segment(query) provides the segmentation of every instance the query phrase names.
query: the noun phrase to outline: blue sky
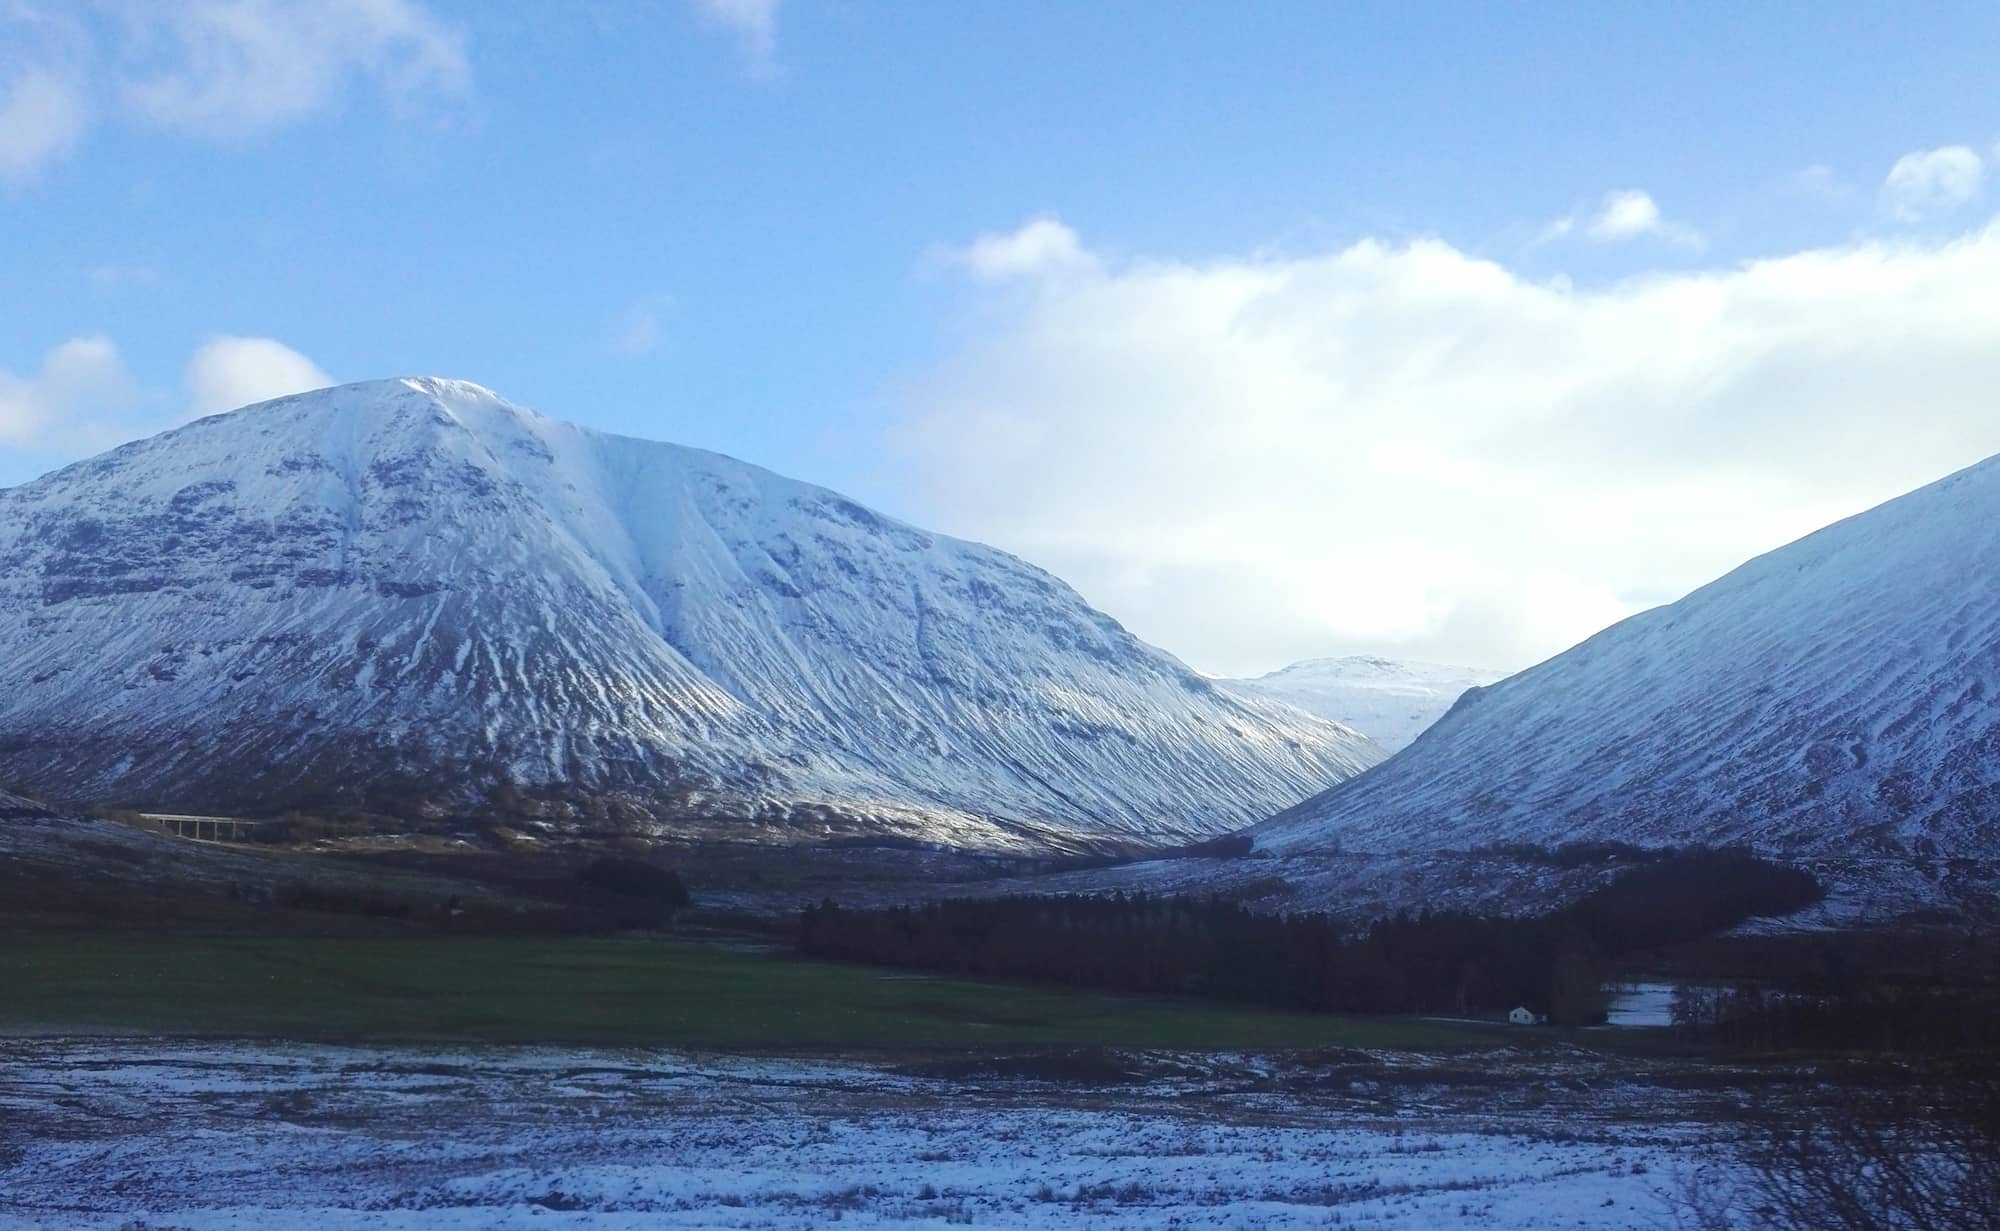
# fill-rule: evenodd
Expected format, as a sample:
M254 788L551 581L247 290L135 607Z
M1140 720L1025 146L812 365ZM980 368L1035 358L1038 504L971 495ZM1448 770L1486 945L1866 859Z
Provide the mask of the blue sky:
M990 540L1052 568L1113 614L1206 670L1259 671L1308 654L1377 651L1517 666L1821 523L1998 450L1980 274L1993 257L1986 181L2000 135L2000 10L1990 5L1435 5L879 4L743 0L507 6L442 0L191 0L179 6L10 0L0 23L0 483L14 483L242 392L411 372L465 377L563 419L725 451L830 486L921 523ZM1881 307L1914 296L1902 349L1878 354Z

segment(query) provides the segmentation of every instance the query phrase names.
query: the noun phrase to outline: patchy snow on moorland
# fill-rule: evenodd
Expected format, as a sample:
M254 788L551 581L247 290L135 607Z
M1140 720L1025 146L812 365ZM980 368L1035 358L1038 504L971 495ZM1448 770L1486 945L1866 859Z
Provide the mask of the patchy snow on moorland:
M250 1231L297 1226L401 1229L901 1226L1284 1227L1623 1227L1671 1224L1676 1187L1699 1168L1730 1167L1720 1134L1686 1096L1537 1073L1529 1056L1504 1088L1446 1073L1397 1074L1410 1060L1343 1052L1313 1059L1111 1056L1072 1071L1038 1062L904 1065L615 1051L504 1049L428 1050L70 1038L0 1040L0 1223L10 1227Z

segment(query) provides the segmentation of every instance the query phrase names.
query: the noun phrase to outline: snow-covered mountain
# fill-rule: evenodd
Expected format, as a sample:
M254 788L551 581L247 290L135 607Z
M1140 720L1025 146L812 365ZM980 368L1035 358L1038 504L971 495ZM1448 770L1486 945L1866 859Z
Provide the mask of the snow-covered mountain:
M1629 618L1554 659L1467 695L1402 754L1255 829L1259 848L1282 853L1330 850L1403 852L1608 839L1651 844L1745 842L1805 856L1914 855L1949 877L1954 857L1990 861L2000 849L2000 458L1994 458L1758 558L1679 601Z
M1353 728L1370 737L1389 754L1400 750L1444 714L1467 689L1491 684L1504 677L1505 672L1368 656L1308 659L1253 679L1224 681L1235 690L1284 702Z
M537 416L471 384L416 378L341 386L210 417L0 493L0 775L54 797L252 812L345 801L466 806L505 786L574 803L594 822L625 816L746 834L890 833L966 846L1032 847L1106 838L1170 840L1237 828L1364 768L1382 755L1366 738L1308 713L1219 688L1092 609L1058 580L1004 553L902 525L829 492L708 452L602 434Z

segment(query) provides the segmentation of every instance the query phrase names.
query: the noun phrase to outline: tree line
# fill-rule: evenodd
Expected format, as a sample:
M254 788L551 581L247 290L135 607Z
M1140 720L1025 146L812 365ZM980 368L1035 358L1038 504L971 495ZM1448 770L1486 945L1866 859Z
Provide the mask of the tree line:
M1679 986L1670 1011L1673 1027L1686 1037L1734 1048L1756 1051L1810 1049L1899 1053L1957 1053L2000 1056L2000 990L1990 986L1917 986L1886 984L1815 993L1744 984L1730 987Z
M1526 1007L1562 1025L1602 1020L1598 962L1639 948L1699 937L1757 915L1789 913L1817 900L1823 891L1809 874L1758 859L1744 850L1680 851L1626 871L1608 885L1565 909L1529 917L1494 917L1456 911L1406 913L1358 926L1329 913L1263 915L1226 899L1114 894L1108 897L1032 896L947 900L916 907L848 909L829 900L802 912L798 945L805 956L898 966L966 976L1022 980L1127 992L1198 996L1302 1011L1460 1014Z

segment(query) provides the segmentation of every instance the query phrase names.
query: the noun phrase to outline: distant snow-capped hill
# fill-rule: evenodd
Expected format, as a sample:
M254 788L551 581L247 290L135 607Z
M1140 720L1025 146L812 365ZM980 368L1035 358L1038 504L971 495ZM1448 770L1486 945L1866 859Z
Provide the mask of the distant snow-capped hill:
M196 422L0 493L0 774L54 797L248 812L352 802L472 806L503 786L571 802L597 822L624 816L766 836L889 833L955 845L1029 848L1109 839L1178 840L1240 827L1374 763L1380 750L1344 726L1218 687L1132 636L1053 577L997 550L920 531L828 492L713 453L603 434L539 417L471 384L414 378L358 384L286 398Z
M1400 755L1253 830L1259 847L1271 852L1464 850L1490 844L1617 840L1651 845L1748 843L1806 857L1903 855L1932 860L1937 875L1950 877L1953 857L1990 861L2000 849L2000 459L1996 457L1758 558L1675 603L1630 618L1539 666L1470 693Z
M1447 711L1467 689L1494 683L1505 676L1501 671L1363 656L1306 660L1256 678L1224 681L1232 689L1288 703L1366 734L1390 754L1402 749Z

